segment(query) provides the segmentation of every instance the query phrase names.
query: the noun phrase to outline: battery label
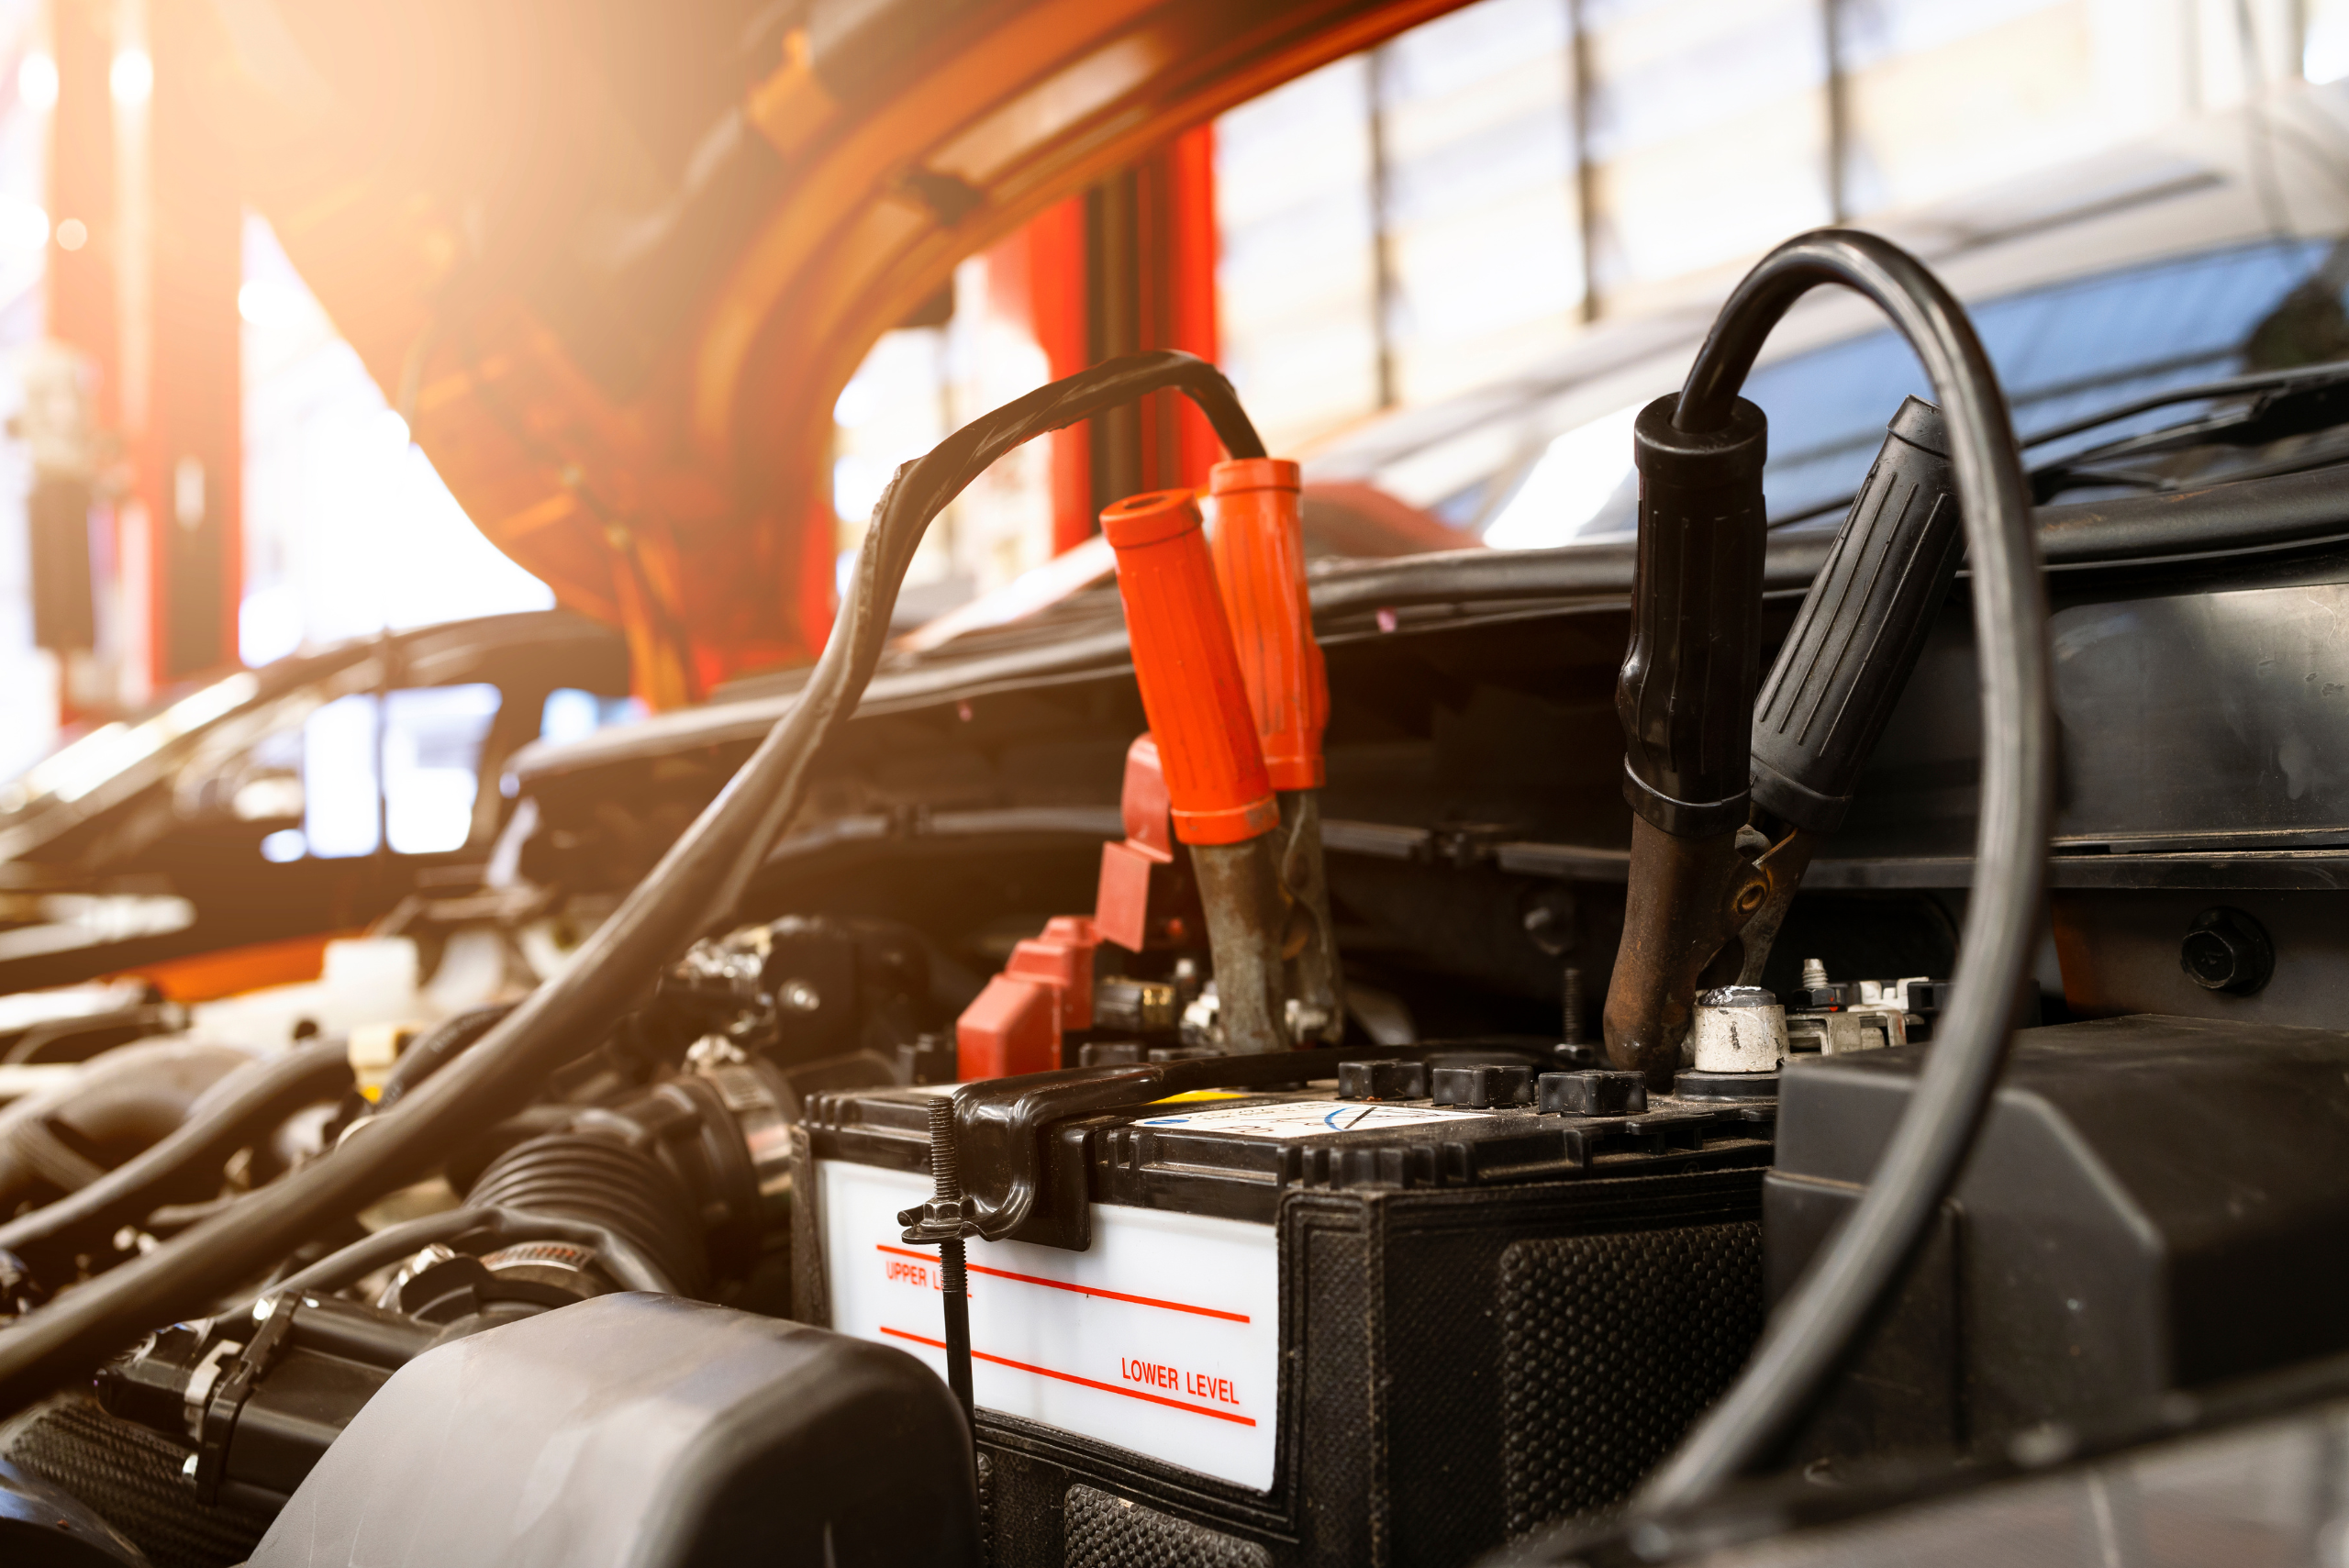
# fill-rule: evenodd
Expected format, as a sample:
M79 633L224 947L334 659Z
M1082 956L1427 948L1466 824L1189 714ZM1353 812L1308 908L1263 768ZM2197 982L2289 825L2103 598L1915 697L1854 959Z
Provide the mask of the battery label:
M1366 1102L1314 1100L1282 1102L1202 1109L1141 1118L1135 1125L1150 1128L1205 1131L1244 1138L1286 1139L1376 1129L1388 1129L1451 1120L1471 1120L1487 1118L1490 1113Z
M1091 1246L1084 1253L1019 1242L968 1243L974 1396L979 1407L1043 1423L1210 1476L1266 1491L1273 1485L1279 1360L1277 1245L1272 1226L1163 1211L1094 1205ZM910 1351L945 1373L936 1250L904 1246L896 1215L933 1195L929 1178L838 1160L817 1163L833 1329Z

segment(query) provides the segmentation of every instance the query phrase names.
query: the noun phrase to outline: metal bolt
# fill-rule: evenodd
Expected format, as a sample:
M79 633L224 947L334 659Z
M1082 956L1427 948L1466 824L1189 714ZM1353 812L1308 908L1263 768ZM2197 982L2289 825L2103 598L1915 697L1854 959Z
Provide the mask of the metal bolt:
M714 1034L702 1037L687 1048L685 1060L690 1068L705 1072L717 1067L744 1063L750 1059L738 1044L722 1036Z
M1584 1004L1582 971L1577 966L1566 966L1562 973L1562 1022L1561 1043L1570 1045L1584 1043L1583 1028Z
M806 980L795 977L785 981L777 993L778 1003L785 1011L807 1015L818 1010L823 1006L821 995L814 985Z
M940 1242L941 1276L949 1385L969 1421L974 1418L967 1296L966 1243L958 1232ZM928 1108L931 1169L934 1184L933 1210L952 1209L959 1222L963 1194L952 1098L942 1095L932 1097Z
M1826 989L1831 984L1822 960L1815 958L1808 958L1803 961L1801 983L1803 989L1808 992Z

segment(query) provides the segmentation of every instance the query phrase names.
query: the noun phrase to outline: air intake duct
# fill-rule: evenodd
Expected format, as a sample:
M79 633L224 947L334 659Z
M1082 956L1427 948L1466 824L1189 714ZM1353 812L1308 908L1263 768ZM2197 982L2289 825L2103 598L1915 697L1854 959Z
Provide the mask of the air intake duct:
M708 1300L718 1287L746 1275L757 1262L766 1229L762 1176L751 1145L769 1143L779 1117L772 1088L755 1070L734 1068L718 1083L696 1075L669 1080L611 1109L584 1111L567 1129L543 1133L516 1145L490 1162L467 1193L466 1203L573 1218L606 1227L643 1251L685 1296Z
M515 1146L486 1169L467 1195L468 1205L508 1207L526 1212L574 1218L605 1227L640 1249L685 1295L706 1299L712 1286L712 1274L699 1217L683 1184L654 1156L632 1146L616 1132L597 1129L545 1134Z

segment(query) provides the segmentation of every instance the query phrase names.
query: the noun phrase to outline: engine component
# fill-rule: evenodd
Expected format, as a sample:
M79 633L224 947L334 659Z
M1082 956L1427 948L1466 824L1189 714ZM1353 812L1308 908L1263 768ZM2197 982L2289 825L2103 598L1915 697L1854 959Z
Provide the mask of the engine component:
M387 1070L370 1098L373 1112L387 1110L406 1094L465 1051L513 1009L503 1005L468 1010L440 1023L406 1045Z
M2142 1016L2023 1031L1973 1160L1888 1307L1798 1442L1798 1459L1913 1451L1997 1456L2014 1434L2046 1422L2092 1428L2150 1409L2160 1397L2349 1348L2349 1322L2338 1307L2349 1286L2349 1176L2337 1154L2349 1134L2349 1034ZM1781 1298L1857 1199L1899 1115L1922 1092L1925 1052L1912 1048L1827 1058L1786 1073L1777 1164L1765 1183L1771 1294Z
M630 1236L591 1220L482 1207L441 1214L379 1233L281 1283L244 1309L164 1329L102 1370L96 1383L104 1410L188 1447L180 1480L192 1505L268 1518L394 1372L434 1344L622 1288L673 1290ZM406 1254L374 1305L348 1300L330 1294ZM635 1220L624 1203L585 1203Z
M1469 1043L1456 1049L1209 1058L962 1086L952 1100L963 1215L1003 1217L997 1240L968 1241L970 1342L992 1561L1005 1568L1052 1564L1097 1530L1138 1561L1158 1561L1191 1530L1230 1562L1462 1562L1517 1529L1617 1499L1733 1373L1760 1323L1755 1167L1768 1159L1769 1108L1694 1104L1646 1093L1631 1073L1542 1071L1543 1060ZM878 1089L818 1097L808 1109L794 1297L798 1316L943 1363L939 1262L900 1227L929 1219L936 1095ZM1090 1523L1062 1508L1074 1486L1105 1499ZM1348 1099L1293 1084L1335 1079Z
M194 1502L266 1512L276 1510L350 1421L400 1365L435 1341L440 1327L402 1314L334 1297L279 1292L257 1302L251 1318L200 1320L162 1329L136 1350L102 1370L97 1386L106 1412L171 1436L193 1450L184 1475ZM495 1298L485 1280L481 1305L493 1310Z
M159 1568L220 1568L243 1562L268 1528L270 1513L223 1505L208 1507L196 1502L184 1470L191 1451L185 1445L106 1413L86 1391L45 1400L0 1427L0 1456L95 1511L147 1555L135 1561Z
M711 1269L702 1240L701 1218L685 1188L662 1160L606 1129L551 1133L524 1142L496 1161L467 1194L469 1203L580 1218L607 1226L642 1249L677 1289L687 1296L707 1296L712 1286Z
M1188 491L1150 492L1115 504L1101 514L1102 531L1117 553L1119 580L1141 697L1163 762L1175 838L1187 844L1204 909L1219 996L1218 1041L1226 1051L1252 1054L1289 1047L1283 966L1286 904L1273 857L1280 815L1195 502Z
M272 1511L399 1365L439 1341L623 1287L701 1294L747 1274L789 1216L788 1175L776 1071L763 1062L712 1067L704 1074L666 1081L613 1110L584 1109L566 1127L527 1139L495 1158L470 1186L471 1207L382 1231L284 1282L254 1305L250 1325L237 1313L164 1329L101 1374L107 1410L194 1444L188 1474L198 1502ZM373 1307L332 1296L373 1269L405 1259Z
M173 1040L141 1043L109 1053L56 1090L17 1101L0 1112L0 1213L88 1185L182 1127L193 1106L219 1081L252 1062L251 1053L228 1045Z
M94 1249L119 1226L141 1219L161 1204L217 1195L224 1162L305 1106L329 1102L350 1091L352 1072L340 1041L314 1041L259 1061L250 1060L217 1080L169 1133L116 1168L103 1172L66 1195L0 1226L0 1252L11 1253L56 1284L76 1252ZM135 1073L150 1060L169 1067L177 1058L161 1054L124 1063ZM23 1126L11 1140L23 1148ZM175 1046L165 1051L184 1052L196 1048Z
M1205 917L1194 910L1187 854L1173 835L1171 802L1156 740L1146 733L1129 747L1121 790L1120 817L1128 837L1104 843L1094 915L1055 917L1036 938L1020 940L1004 969L963 1011L956 1025L956 1076L966 1081L1045 1071L1067 1064L1069 1038L1096 1026L1163 1036L1174 1033L1184 998L1171 984L1097 974L1097 951L1104 940L1138 955L1155 942L1183 943L1201 928ZM1081 1041L1080 1057L1098 1042Z
M148 984L132 981L102 983L48 993L17 995L17 1021L0 1030L0 1065L83 1062L122 1045L153 1037L179 1033L188 1029L189 1010Z
M11 1561L48 1568L146 1568L147 1559L128 1539L67 1493L0 1459L0 1552Z
M395 1373L310 1473L251 1556L252 1568L312 1568L390 1560L474 1568L521 1561L557 1561L580 1568L708 1568L738 1562L976 1565L978 1525L965 1426L945 1387L909 1355L807 1327L665 1297L622 1295L597 1298L423 1353Z
M759 1140L772 1161L776 1140L765 1124L779 1120L774 1093L754 1066L724 1068L724 1085L698 1074L669 1079L615 1109L583 1111L568 1129L525 1140L492 1161L466 1193L469 1204L576 1219L607 1228L651 1257L678 1292L698 1297L751 1272L763 1243L772 1195L761 1189L779 1185L777 1174L754 1166L746 1120L768 1134Z
M901 1044L914 1040L933 1022L930 963L920 939L900 926L810 916L790 916L697 942L662 974L656 1006L665 1023L693 1038L716 1037L741 1051L760 1054L789 1069L864 1050L888 1059Z
M1210 470L1208 489L1217 511L1213 558L1270 781L1278 797L1282 818L1275 861L1283 889L1303 927L1284 933L1284 950L1291 951L1286 1022L1292 1040L1337 1043L1345 1029L1342 985L1323 857L1320 793L1327 773L1320 742L1328 721L1329 697L1323 658L1313 632L1304 567L1298 464L1285 460L1261 459L1220 462Z

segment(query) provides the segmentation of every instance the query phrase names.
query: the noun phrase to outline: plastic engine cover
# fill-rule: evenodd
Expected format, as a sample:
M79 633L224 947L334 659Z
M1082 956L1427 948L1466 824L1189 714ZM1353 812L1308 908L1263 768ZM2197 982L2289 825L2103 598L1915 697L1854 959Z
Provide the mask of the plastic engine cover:
M630 1293L596 1298L437 1348L404 1366L351 1424L299 1487L250 1560L250 1568L373 1565L657 1568L977 1562L977 1507L968 1429L945 1385L908 1354L816 1329L670 1297Z

